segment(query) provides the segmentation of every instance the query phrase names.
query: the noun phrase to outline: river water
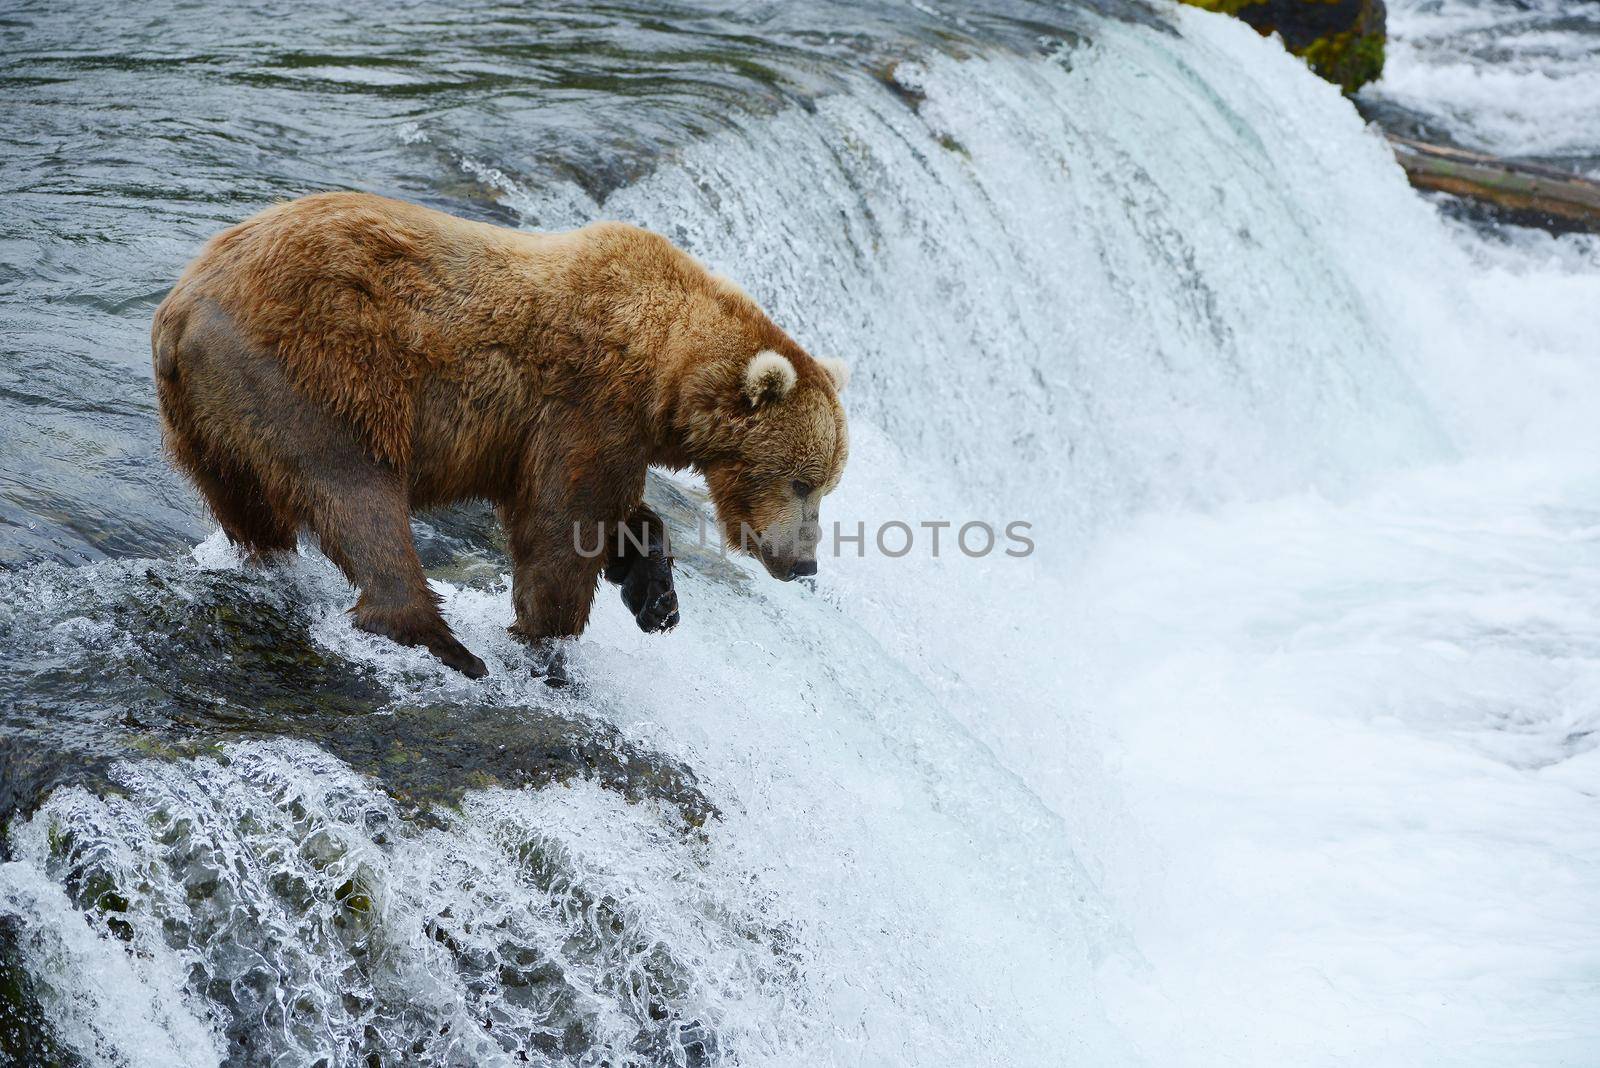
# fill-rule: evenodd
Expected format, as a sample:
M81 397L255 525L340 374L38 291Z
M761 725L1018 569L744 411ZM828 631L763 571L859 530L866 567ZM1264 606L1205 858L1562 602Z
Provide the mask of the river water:
M862 4L391 5L373 8L13 5L4 15L0 404L0 1049L19 1062L126 1065L585 1064L874 1065L1591 1063L1600 1049L1600 700L1599 244L1583 237L1464 229L1412 194L1381 139L1335 91L1241 24L1184 8ZM582 690L555 695L532 679L512 639L502 543L480 508L419 518L417 537L452 626L492 669L478 684L349 627L350 588L312 547L274 573L245 570L159 456L146 336L153 306L205 236L275 199L323 188L364 188L511 225L557 229L608 216L659 229L744 286L812 351L851 362L852 461L829 515L869 543L825 558L815 588L772 584L751 565L688 546L678 566L684 624L668 637L642 636L608 589L572 662ZM893 522L1031 523L1032 555L879 552L869 533ZM690 476L653 478L648 493L685 539L709 506Z
M1471 149L1548 164L1592 177L1600 177L1600 6L1587 0L1397 0L1389 5L1389 60L1383 78L1360 94L1364 103L1378 107L1398 126L1411 128L1429 140L1451 142Z

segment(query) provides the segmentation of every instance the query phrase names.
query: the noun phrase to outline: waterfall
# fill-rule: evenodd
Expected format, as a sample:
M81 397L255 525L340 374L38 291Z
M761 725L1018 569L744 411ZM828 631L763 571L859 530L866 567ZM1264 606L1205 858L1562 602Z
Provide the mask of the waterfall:
M1189 879L1219 930L1249 930L1209 866L1221 856L1241 883L1271 882L1244 847L1184 850L1240 830L1221 785L1252 757L1281 759L1265 709L1285 706L1306 747L1337 746L1303 709L1325 694L1377 700L1348 681L1363 623L1315 616L1323 655L1261 637L1313 600L1331 614L1415 579L1449 591L1503 563L1493 547L1462 540L1457 571L1412 541L1403 553L1369 533L1403 513L1407 529L1478 530L1473 471L1517 487L1518 457L1594 445L1593 266L1586 246L1503 246L1442 223L1339 93L1240 23L1185 10L1170 29L1110 21L1036 49L924 50L876 72L848 69L808 106L734 116L599 201L578 185L513 176L493 148L418 122L395 135L442 151L534 229L619 217L661 231L743 286L810 351L850 362L851 462L822 519L867 540L824 555L817 587L781 586L708 548L681 553L679 631L641 636L607 589L573 661L585 689L557 697L526 675L503 577L474 557L435 581L452 627L492 668L480 685L349 626L347 586L314 551L276 577L244 570L216 535L188 558L0 571L0 630L14 655L72 678L133 678L106 700L137 722L146 687L215 715L230 702L162 665L163 635L188 627L277 625L301 636L293 650L199 648L224 674L263 664L347 699L330 664L359 674L381 712L334 710L293 737L258 733L107 761L104 788L63 784L13 826L0 876L0 917L59 1042L87 1064L354 1063L376 1048L435 1064L807 1064L1312 1063L1346 1054L1381 1062L1435 1048L1422 986L1384 1007L1362 997L1385 986L1333 950L1315 983L1274 944L1243 938L1204 959L1172 924L1171 880ZM1593 579L1592 511L1551 520L1545 499L1593 485L1578 475L1500 500L1549 560L1529 585ZM437 785L427 763L448 748L502 751L529 722L558 739L528 758L554 769ZM1027 523L1032 553L966 555L953 538L965 523ZM651 486L681 529L709 508L697 478L663 476ZM1577 685L1600 659L1600 628L1582 646L1528 653L1527 680L1558 660ZM1428 651L1427 604L1395 601L1367 621ZM1564 706L1510 763L1596 724L1600 711ZM1374 564L1338 574L1294 568L1300 540ZM1251 704L1236 751L1198 732L1233 715L1232 693ZM889 557L874 538L895 521L911 527L913 551ZM924 521L950 522L935 556ZM1550 1012L1586 1004L1571 984ZM1274 655L1302 674L1270 675Z

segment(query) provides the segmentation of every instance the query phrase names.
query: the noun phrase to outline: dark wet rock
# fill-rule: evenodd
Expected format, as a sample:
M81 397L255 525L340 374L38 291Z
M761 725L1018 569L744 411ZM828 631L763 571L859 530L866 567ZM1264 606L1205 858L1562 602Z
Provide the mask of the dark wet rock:
M676 809L689 826L702 827L717 811L700 790L695 774L685 766L632 746L613 727L564 713L519 707L466 709L454 704L399 707L390 715L347 724L317 741L343 761L377 779L395 800L424 814L435 805L458 805L467 789L495 785L513 788L536 788L578 780L591 781L632 801L659 800Z
M33 982L22 961L21 940L24 935L14 917L0 915L0 1062L22 1068L77 1068L82 1062L75 1054L56 1039Z
M431 576L461 585L482 589L494 585L511 567L503 530L493 508L485 502L470 502L427 513L413 521L413 539L424 566Z
M1319 76L1341 87L1348 95L1382 74L1386 37L1386 9L1383 0L1182 0L1191 5L1237 17L1264 35L1278 34L1290 52L1303 58Z
M679 568L688 567L709 579L741 589L750 587L749 574L731 559L732 550L722 548L717 525L712 521L710 501L704 494L688 490L651 472L646 481L645 501L667 524L671 541L671 550Z
M84 784L101 785L107 783L106 770L110 762L107 756L46 747L37 737L9 733L0 736L0 862L11 859L7 832L12 823L29 818L59 787Z
M65 567L45 580L66 583L72 594L29 606L25 591L13 589L9 616L0 616L0 640L17 653L0 674L12 698L0 717L0 827L31 814L56 788L79 784L98 794L111 786L106 770L117 759L180 759L219 754L228 741L284 737L312 742L376 780L408 811L426 819L433 807L458 805L466 790L496 785L529 789L576 780L590 780L633 801L658 800L677 810L689 827L700 827L715 813L690 768L634 746L609 725L573 710L491 703L398 701L368 668L334 655L311 640L312 612L292 583L271 572L201 571L177 562L130 567L113 582ZM86 641L56 640L76 626L94 626L95 636Z
M290 786L241 753L225 774L187 764L153 779L125 777L129 800L148 816L149 844L130 865L114 828L92 805L50 810L45 870L93 925L138 924L128 949L137 956L156 939L194 954L186 986L207 1002L227 1042L229 1063L267 1063L282 1052L280 1036L296 1033L299 1049L325 1049L336 1034L334 1063L355 1063L367 1051L408 1049L414 1063L455 1064L474 1049L472 1029L507 1053L594 1064L598 1045L632 1053L615 1064L706 1064L729 1047L702 1013L695 967L649 908L640 908L626 888L595 872L579 848L508 815L490 831L504 850L484 867L470 861L432 873L423 909L350 831L363 827L382 850L432 848L414 821L395 821L388 806L359 812L340 800ZM771 971L789 982L802 966L786 931L753 914L718 915L739 941L767 949ZM415 998L393 973L396 950L421 939L429 945L428 968L462 993L464 1005ZM228 781L230 801L212 808L194 786ZM326 1031L329 1013L343 1013L338 1027ZM620 1018L633 1021L633 1033L617 1030ZM692 856L703 846L691 840L682 846ZM615 1008L597 1013L596 1000Z

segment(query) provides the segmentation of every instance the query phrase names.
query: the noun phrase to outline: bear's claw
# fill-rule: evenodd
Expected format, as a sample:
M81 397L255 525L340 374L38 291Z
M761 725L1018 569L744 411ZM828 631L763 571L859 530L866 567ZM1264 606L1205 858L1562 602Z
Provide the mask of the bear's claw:
M469 650L455 637L432 604L406 606L399 609L385 610L359 603L351 611L354 627L387 638L403 646L424 647L445 665L473 679L481 678L489 674L485 662Z
M484 677L489 673L484 661L457 642L454 648L434 648L429 650L447 666L453 668L469 678L476 679Z

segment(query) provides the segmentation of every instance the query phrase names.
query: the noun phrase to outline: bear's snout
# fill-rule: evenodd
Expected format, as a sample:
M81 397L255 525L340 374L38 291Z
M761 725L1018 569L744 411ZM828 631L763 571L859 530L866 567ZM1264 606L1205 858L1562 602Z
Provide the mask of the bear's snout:
M763 559L768 571L773 577L786 582L799 578L816 576L818 570L817 560L813 559L804 559L789 561L778 559Z
M820 540L820 525L814 516L794 521L780 521L769 527L755 545L762 563L772 577L785 582L818 574L816 550Z

